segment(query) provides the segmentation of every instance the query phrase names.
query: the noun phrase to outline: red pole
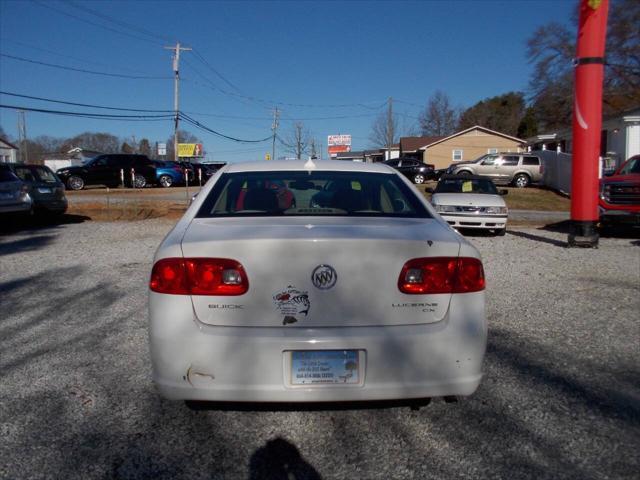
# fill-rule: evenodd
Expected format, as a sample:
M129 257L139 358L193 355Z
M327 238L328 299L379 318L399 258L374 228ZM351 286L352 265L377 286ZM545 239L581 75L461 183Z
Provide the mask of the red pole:
M571 202L571 218L573 222L573 232L568 239L569 246L598 247L598 236L596 228L599 217L598 206L599 180L598 176L602 117L602 90L604 67L604 58L608 5L608 0L581 0L575 64L575 86L573 128L572 179Z

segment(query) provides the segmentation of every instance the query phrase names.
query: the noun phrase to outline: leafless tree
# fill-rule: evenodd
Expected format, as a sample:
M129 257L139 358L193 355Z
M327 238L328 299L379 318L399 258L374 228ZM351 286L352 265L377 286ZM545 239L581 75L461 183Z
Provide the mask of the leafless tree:
M459 112L452 104L447 94L442 91L438 90L430 97L424 110L419 117L420 130L422 135L429 136L447 136L455 133L458 122Z
M541 128L546 129L565 127L571 124L573 105L573 91L574 69L572 63L575 53L577 17L573 19L575 28L571 29L564 25L552 22L537 29L527 41L527 57L533 68L529 84L534 114ZM640 22L640 3L636 0L617 0L611 2L608 21L603 99L603 114L612 114L620 112L640 104L640 32L637 26Z
M309 130L304 125L302 122L296 122L293 126L292 130L283 142L286 151L294 154L296 159L302 159L303 156L307 151L312 140Z
M384 147L389 149L394 144L398 142L399 138L398 119L396 114L394 116L393 109L391 98L386 111L379 114L374 121L372 125L372 130L369 136L369 139L372 144L378 147Z

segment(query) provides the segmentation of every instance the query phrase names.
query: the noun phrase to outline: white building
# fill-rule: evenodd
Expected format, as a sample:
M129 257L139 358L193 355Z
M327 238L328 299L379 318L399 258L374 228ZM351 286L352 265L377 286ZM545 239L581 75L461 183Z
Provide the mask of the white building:
M4 139L0 138L0 163L16 163L18 158L18 148Z

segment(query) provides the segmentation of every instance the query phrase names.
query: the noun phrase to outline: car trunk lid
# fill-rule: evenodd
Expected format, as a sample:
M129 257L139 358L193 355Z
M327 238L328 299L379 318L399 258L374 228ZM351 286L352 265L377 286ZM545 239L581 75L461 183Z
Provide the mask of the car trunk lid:
M423 257L458 257L461 242L457 234L433 219L402 219L350 217L305 217L259 218L253 217L233 219L194 219L183 238L182 247L184 257L232 258L242 264L249 280L249 292L239 296L192 296L194 311L200 321L210 325L272 327L286 325L294 327L368 326L413 324L437 322L443 319L448 309L451 294L407 295L399 291L398 278L403 266L409 259Z

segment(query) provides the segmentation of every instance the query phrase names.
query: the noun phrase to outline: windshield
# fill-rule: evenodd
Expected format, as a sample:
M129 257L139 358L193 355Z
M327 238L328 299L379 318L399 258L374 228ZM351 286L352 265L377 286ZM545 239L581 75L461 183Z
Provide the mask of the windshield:
M429 218L430 214L411 189L396 175L364 172L293 172L284 171L280 172L248 172L223 174L206 199L197 216L202 217L275 216L351 216L408 217Z
M489 179L470 179L464 177L454 178L441 179L433 193L465 193L498 194L497 190L493 182Z
M620 171L619 174L623 175L628 174L636 173L640 173L640 157L636 157L638 158L633 158L628 161Z

